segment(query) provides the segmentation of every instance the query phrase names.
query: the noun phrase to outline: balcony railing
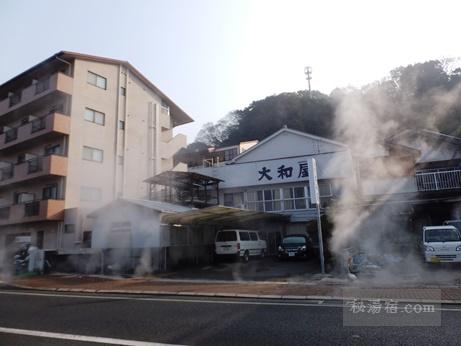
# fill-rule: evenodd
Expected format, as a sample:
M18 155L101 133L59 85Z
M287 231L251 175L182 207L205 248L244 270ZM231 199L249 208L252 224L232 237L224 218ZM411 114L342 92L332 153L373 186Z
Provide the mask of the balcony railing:
M5 132L5 143L7 143L13 141L17 139L18 133L17 128L12 128L6 131Z
M54 199L50 199L46 200L37 200L29 202L17 204L0 208L0 225L20 224L23 223L40 221L51 220L63 220L64 216L64 200Z
M50 175L57 176L67 176L67 157L59 155L53 154L48 156L38 156L16 165L5 165L0 168L0 187L6 186L10 184L14 184L39 177L42 177Z
M48 76L48 78L38 81L35 86L35 93L36 95L49 89L50 85L50 79Z
M10 208L9 206L7 207L1 207L0 210L0 220L5 220L9 218L10 214Z
M31 202L28 202L24 204L24 216L27 217L35 216L40 215L40 201L35 201Z
M8 97L0 101L0 117L8 113L15 111L19 108L24 106L54 92L60 92L68 95L72 95L72 89L73 81L72 77L60 72L56 72L45 79L39 81L20 90L15 90L10 93Z
M42 117L44 118L39 118L32 121L31 124L31 133L32 133L45 129L46 125L46 118Z
M27 170L28 174L30 174L38 172L42 170L42 161L40 157L36 157L27 161L28 168Z
M8 129L4 133L0 134L0 150L13 147L38 137L54 136L54 135L59 134L68 135L70 132L70 117L56 112L48 114L27 122L18 127Z
M433 191L453 189L461 189L461 170L445 170L447 171L429 172L416 172L416 184L419 191Z
M9 96L9 107L12 107L21 102L21 94L19 93L15 94L11 94L13 95Z

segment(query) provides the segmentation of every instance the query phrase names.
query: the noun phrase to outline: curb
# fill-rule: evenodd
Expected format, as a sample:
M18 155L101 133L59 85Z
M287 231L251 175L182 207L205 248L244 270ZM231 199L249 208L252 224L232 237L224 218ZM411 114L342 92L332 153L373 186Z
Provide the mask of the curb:
M279 300L295 300L318 301L322 301L326 300L330 301L334 300L339 301L346 301L354 299L353 297L331 296L319 296L287 295L265 295L251 294L229 293L192 292L186 291L151 291L129 290L92 289L70 288L33 287L15 284L10 284L2 283L10 287L33 291L63 292L72 293L90 293L113 294L164 296L180 296L185 297L189 296L198 297L235 298ZM434 304L444 304L461 305L461 300L440 300L414 299L408 298L410 299L393 299L394 301L399 302ZM393 298L360 297L361 300L372 300L379 299L385 301L391 300Z

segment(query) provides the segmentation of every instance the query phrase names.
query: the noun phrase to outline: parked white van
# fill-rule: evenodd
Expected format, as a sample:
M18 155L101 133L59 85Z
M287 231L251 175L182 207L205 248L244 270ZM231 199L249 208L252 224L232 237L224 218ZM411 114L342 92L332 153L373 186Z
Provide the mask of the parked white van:
M423 227L423 238L425 261L430 263L451 262L461 262L461 235L456 227L449 225L445 225L443 226L427 226Z
M246 262L248 261L250 256L265 256L267 249L266 241L260 239L258 232L255 231L245 230L230 229L217 232L215 240L215 252L217 256L232 256L241 257Z

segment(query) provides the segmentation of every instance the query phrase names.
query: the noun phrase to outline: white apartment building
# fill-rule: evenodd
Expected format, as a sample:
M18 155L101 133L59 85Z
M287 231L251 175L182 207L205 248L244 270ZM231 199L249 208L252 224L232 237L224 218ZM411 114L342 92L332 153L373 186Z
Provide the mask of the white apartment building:
M61 253L79 253L90 244L92 225L86 214L118 198L148 198L148 186L143 181L147 178L173 168L173 155L186 144L186 137L181 134L173 135L173 127L194 121L186 113L128 62L71 52L61 51L18 75L0 86L0 248L13 244L17 236L30 237L32 243L45 250Z

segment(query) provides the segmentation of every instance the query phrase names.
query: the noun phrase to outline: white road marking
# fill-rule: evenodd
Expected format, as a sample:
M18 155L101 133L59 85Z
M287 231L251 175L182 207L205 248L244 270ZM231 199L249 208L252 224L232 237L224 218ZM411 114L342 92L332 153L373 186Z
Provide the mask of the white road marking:
M0 333L23 335L37 337L47 338L68 340L98 343L110 344L117 345L140 346L155 346L170 345L172 344L167 344L151 342L147 342L131 340L102 337L79 335L59 333L30 330L9 328L0 327Z
M86 295L64 294L42 293L23 292L7 291L0 291L0 294L13 295L43 296L50 297L81 298L82 299L126 300L145 301L168 302L193 303L223 304L252 305L282 306L318 306L318 303L301 303L279 302L255 301L220 300L200 299L163 298L143 297L114 296L112 295L108 296L104 295ZM327 307L343 307L343 305L336 305L332 304Z
M56 294L50 293L22 292L16 291L0 291L0 294L9 295L41 296L58 298L61 297L67 298L88 299L115 300L149 301L162 302L194 303L221 304L250 305L277 306L308 307L319 307L344 308L343 303L332 303L325 301L321 304L315 300L311 303L270 302L266 301L255 301L233 300L227 300L193 299L171 298L138 297L106 295L101 294L97 295ZM444 311L461 312L461 308L442 308L433 307L437 311ZM431 303L420 303L423 304L433 304ZM363 299L363 301L368 301L367 299ZM399 307L397 308L402 310L404 309Z

